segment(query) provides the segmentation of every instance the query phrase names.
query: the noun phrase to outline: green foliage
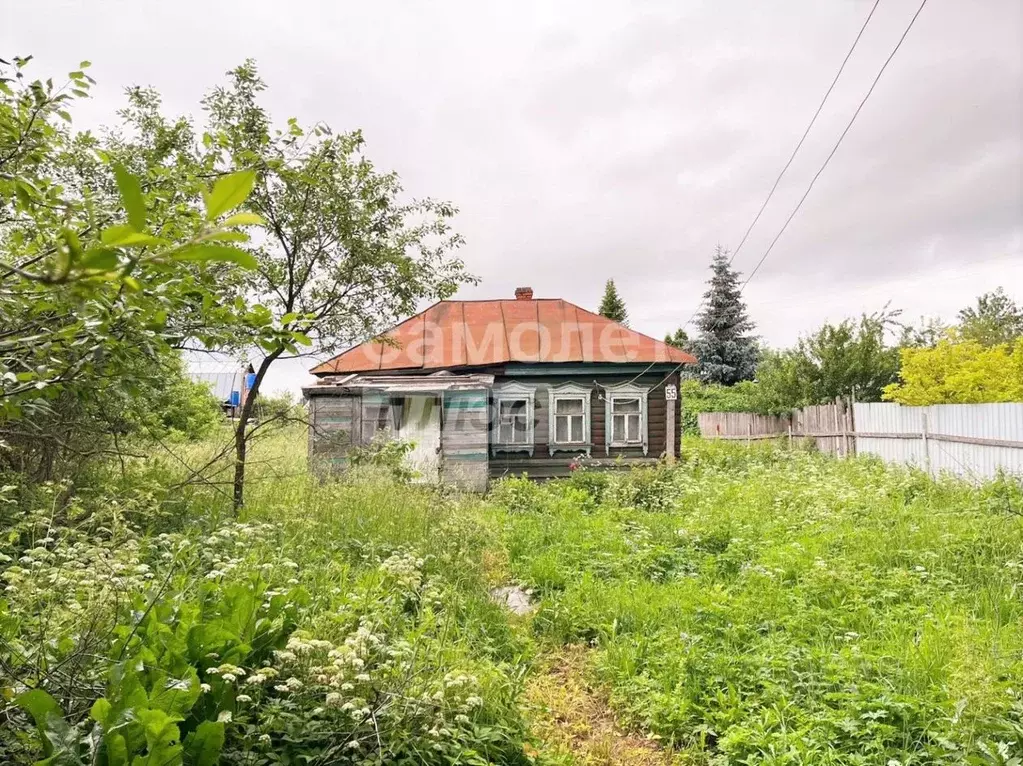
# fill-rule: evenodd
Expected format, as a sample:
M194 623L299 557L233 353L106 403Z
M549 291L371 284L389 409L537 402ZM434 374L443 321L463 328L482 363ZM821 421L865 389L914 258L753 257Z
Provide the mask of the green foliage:
M543 596L531 626L541 640L556 644L586 640L597 647L595 680L605 685L617 714L678 749L681 762L808 765L1012 763L1022 747L1023 607L1017 596L1023 584L1023 518L1012 512L1021 488L1013 479L978 489L953 481L935 482L919 473L888 468L873 460L836 461L817 454L696 441L685 443L681 465L611 474L600 500L582 498L568 482L551 482L535 490L544 502L506 505L507 496L495 491L496 517L504 527L511 577Z
M683 328L679 327L672 333L667 334L664 339L664 343L689 352L691 341L688 334Z
M710 287L703 297L703 309L697 320L698 337L692 341L689 349L698 360L697 372L702 382L730 385L753 378L759 355L756 340L752 333L755 326L749 316L741 294L739 275L730 265L727 252L718 246L711 263L712 276L708 283Z
M256 443L255 465L270 481L254 480L245 522L219 522L216 515L229 511L231 501L205 485L154 500L175 509L180 530L147 535L122 512L114 496L99 495L53 524L53 496L39 498L34 510L10 510L13 535L0 541L0 576L7 588L0 612L0 690L9 701L22 688L43 690L54 702L38 729L27 706L0 705L9 726L0 727L0 760L21 763L47 757L46 741L66 742L67 763L235 763L529 763L523 749L525 730L516 702L524 670L523 647L500 608L489 600L482 562L484 548L496 543L493 530L458 500L377 478L359 483L322 483L301 470L303 433L290 431ZM161 465L154 458L128 478L136 486ZM195 445L196 459L214 446Z
M414 446L411 442L393 438L388 434L383 434L368 445L355 447L348 451L347 457L352 467L358 469L380 469L400 482L406 483L415 478L416 474L408 465L407 459Z
M254 267L252 254L225 243L246 241L238 220L222 220L229 206L206 210L193 201L206 186L205 175L182 147L187 126L142 119L130 141L115 134L103 139L70 131L69 99L86 94L93 81L81 72L72 72L66 87L25 79L25 58L11 64L0 63L0 323L5 329L0 345L0 438L5 444L0 466L39 480L77 476L86 465L112 453L123 454L130 442L179 432L192 437L204 434L214 421L206 402L174 373L178 349L189 344L211 345L231 336L236 328L250 325L259 312L225 289L240 267ZM136 92L125 114L152 114L145 96ZM213 184L251 185L251 171L226 176Z
M965 340L975 342L985 346L1010 345L1023 336L1023 309L1019 306L1000 287L993 291L979 296L975 306L963 309L958 314L960 336Z
M854 395L858 401L879 401L884 387L895 380L899 364L899 349L886 344L884 335L892 317L884 313L862 317L858 322L846 320L836 325L826 324L812 334L801 338L793 349L765 353L757 372L757 410L774 412L832 401L837 397Z
M605 290L598 311L599 314L621 324L628 325L628 316L626 306L618 291L613 279L608 279L605 286Z
M886 386L883 399L907 405L955 404L993 402L1023 402L1023 337L1018 338L1013 345L1006 343L987 347L974 340L961 340L956 331L951 331L932 348L904 348L901 352L901 367L898 381Z
M704 412L750 412L759 411L760 399L758 392L758 385L750 381L743 381L732 386L725 386L717 384L705 384L693 379L682 381L680 388L683 433L689 435L699 435L698 414Z

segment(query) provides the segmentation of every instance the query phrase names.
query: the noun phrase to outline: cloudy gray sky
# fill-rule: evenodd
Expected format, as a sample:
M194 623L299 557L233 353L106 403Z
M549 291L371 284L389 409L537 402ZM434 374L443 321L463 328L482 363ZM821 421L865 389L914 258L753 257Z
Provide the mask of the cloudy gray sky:
M461 209L457 226L468 242L461 254L483 281L460 298L511 297L516 285L532 285L538 297L561 297L593 309L609 276L615 279L628 305L633 327L659 337L687 320L698 305L713 246L735 247L805 127L873 3L869 0L757 2L348 2L180 0L174 3L0 0L0 56L35 54L35 75L65 73L87 57L99 84L91 101L76 108L79 128L109 123L127 85L148 84L162 91L168 111L198 114L198 100L231 67L254 56L270 88L265 97L275 116L363 129L375 163L399 171L412 194L453 200ZM951 316L978 293L1001 285L1023 300L1023 5L1016 0L930 0L831 164L745 293L763 339L782 346L823 322L878 309L890 301L908 316ZM820 165L919 4L917 0L883 0L805 146L734 264L741 272L752 269ZM270 388L300 386L306 362L273 373Z

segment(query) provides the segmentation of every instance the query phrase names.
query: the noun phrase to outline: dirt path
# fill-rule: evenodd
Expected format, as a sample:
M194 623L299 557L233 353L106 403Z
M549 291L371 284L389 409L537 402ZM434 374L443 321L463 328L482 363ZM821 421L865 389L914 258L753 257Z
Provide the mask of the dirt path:
M525 695L526 711L531 721L534 734L540 739L544 756L564 757L567 763L589 766L666 766L675 762L671 755L662 750L655 741L623 730L617 723L604 695L585 681L592 650L582 645L569 645L552 654L529 680Z

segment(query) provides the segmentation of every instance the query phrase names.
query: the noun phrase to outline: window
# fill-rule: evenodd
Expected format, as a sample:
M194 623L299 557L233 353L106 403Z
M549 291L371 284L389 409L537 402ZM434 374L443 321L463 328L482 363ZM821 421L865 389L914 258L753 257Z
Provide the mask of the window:
M528 402L524 399L503 399L498 402L499 416L499 442L503 444L529 444Z
M629 384L605 387L605 446L608 453L611 447L627 448L632 447L641 447L646 455L648 451L648 431L647 388Z
M614 397L611 404L612 412L611 426L612 430L611 439L613 444L642 444L642 409L641 400L637 397Z
M555 441L559 443L581 443L584 439L584 400L580 398L560 398L555 401Z
M590 402L591 390L583 385L572 383L567 383L559 386L552 386L549 390L549 450L552 455L557 451L583 451L590 454Z
M509 383L494 390L493 399L494 404L491 441L493 452L527 451L532 456L534 447L534 388L518 383Z

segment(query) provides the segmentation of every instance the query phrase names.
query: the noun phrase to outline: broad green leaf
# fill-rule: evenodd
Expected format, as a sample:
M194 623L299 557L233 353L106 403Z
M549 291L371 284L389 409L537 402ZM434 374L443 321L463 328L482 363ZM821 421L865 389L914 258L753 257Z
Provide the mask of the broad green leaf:
M50 714L63 718L63 711L55 699L43 689L32 689L18 695L15 699L15 704L30 714L41 731L44 727Z
M212 244L196 244L176 253L172 256L177 260L201 262L231 262L248 269L255 269L258 263L253 255L240 249L224 245Z
M310 338L305 334L297 331L291 333L291 337L298 343L305 346L311 346L312 342Z
M291 312L284 315L281 319L281 325L287 325L296 320L300 315L296 312Z
M205 721L186 737L184 744L184 762L186 766L215 766L219 761L219 756L225 740L225 725L221 722Z
M62 236L66 244L71 257L71 261L74 262L81 259L84 254L78 235L73 231L67 228L61 230Z
M104 743L106 747L106 762L107 766L125 766L129 763L128 758L127 744L125 739L120 733L112 733L104 735Z
M204 237L205 241L249 241L249 236L243 232L239 231L218 231Z
M53 697L42 689L32 689L15 697L15 704L28 712L33 718L41 737L44 755L48 757L42 762L52 766L69 766L78 763L77 753L78 733L64 718L62 709Z
M260 216L254 213L246 212L243 212L232 215L221 224L226 227L232 226L253 225L265 225L265 220Z
M180 731L174 717L169 716L162 710L149 709L137 712L138 721L142 724L145 733L146 745L146 758L136 757L132 762L151 766L164 766L181 762Z
M136 231L144 231L146 224L146 214L145 205L139 180L125 169L120 163L115 163L113 168L118 187L127 215L129 223Z
M117 251L109 248L94 248L85 252L85 253L78 265L81 269L91 269L103 271L109 271L117 268L119 261L119 256Z
M145 246L154 245L159 246L168 245L167 241L150 235L138 232L130 225L121 224L109 227L101 232L101 240L103 244L119 246Z
M112 708L111 703L105 698L98 698L91 707L90 713L91 717L97 722L101 724L105 723Z
M255 182L255 173L251 171L240 171L221 178L214 184L212 189L206 197L207 219L211 221L242 204L249 195Z
M159 673L152 689L149 694L151 707L162 710L172 716L184 718L200 696L200 683L194 668L189 667L187 676L180 678L173 678Z
M81 69L85 69L91 66L91 62L87 60L84 60L80 62L79 67Z

